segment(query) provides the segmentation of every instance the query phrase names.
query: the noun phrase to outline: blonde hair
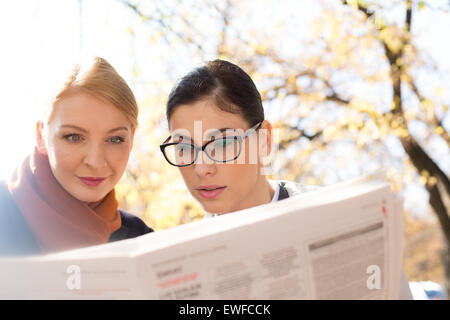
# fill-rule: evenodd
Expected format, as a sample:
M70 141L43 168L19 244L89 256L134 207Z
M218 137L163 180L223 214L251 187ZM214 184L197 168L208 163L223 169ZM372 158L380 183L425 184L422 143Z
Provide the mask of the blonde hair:
M108 61L100 57L94 57L89 60L75 65L72 71L61 88L55 92L46 111L45 118L47 125L50 121L58 102L65 97L71 94L81 91L91 94L97 98L106 100L123 112L130 122L133 128L137 127L138 123L138 106L134 94L123 78L117 72Z

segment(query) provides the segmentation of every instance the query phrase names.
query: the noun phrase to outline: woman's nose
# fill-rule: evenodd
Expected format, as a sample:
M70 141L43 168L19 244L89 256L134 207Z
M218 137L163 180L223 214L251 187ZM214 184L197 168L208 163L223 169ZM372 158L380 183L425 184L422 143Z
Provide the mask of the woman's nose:
M84 164L88 165L89 167L96 168L102 168L106 166L107 160L106 162L105 152L102 147L96 145L92 145L87 148L85 157L84 158Z
M201 176L212 175L217 171L217 167L215 162L208 157L205 153L206 152L199 152L198 157L194 163L193 165L194 167L194 171L195 171L197 175Z

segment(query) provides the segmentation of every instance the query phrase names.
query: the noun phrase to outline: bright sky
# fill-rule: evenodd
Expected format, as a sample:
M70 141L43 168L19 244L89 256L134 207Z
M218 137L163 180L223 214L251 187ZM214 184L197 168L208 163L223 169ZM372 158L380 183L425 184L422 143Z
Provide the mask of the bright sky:
M3 152L0 168L0 178L5 178L23 157L34 147L34 127L44 104L61 78L79 57L91 54L96 54L107 58L124 77L130 78L132 68L131 59L120 59L130 56L130 38L125 31L125 23L112 23L108 18L109 11L118 7L107 5L107 1L88 1L84 1L83 30L89 30L89 36L83 35L83 50L80 49L80 9L78 0L18 1L2 2L0 13L0 39L1 43L0 60L0 85L2 93L0 113L2 122L0 127L2 139L1 144Z
M132 69L136 52L146 60L143 78L153 80L167 77L167 68L151 61L157 61L162 53L148 43L145 34L140 35L137 27L140 23L131 11L125 9L118 1L104 0L82 1L83 15L80 21L80 2L76 0L19 0L2 2L0 12L0 85L1 91L0 124L1 145L3 155L0 161L0 179L5 179L34 146L34 128L42 106L50 95L59 79L76 60L83 56L95 54L107 58L132 86ZM445 73L442 79L450 82L450 37L447 30L450 30L450 20L448 15L436 14L423 9L415 18L414 26L421 46L428 48L430 53ZM270 16L280 3L276 1L276 6L262 14L262 28L270 21ZM125 30L132 26L136 32L134 40ZM311 0L302 1L303 9L312 8ZM193 66L189 65L179 66L179 74L183 73ZM300 6L296 0L287 0L282 4ZM269 6L270 1L261 1L264 5Z

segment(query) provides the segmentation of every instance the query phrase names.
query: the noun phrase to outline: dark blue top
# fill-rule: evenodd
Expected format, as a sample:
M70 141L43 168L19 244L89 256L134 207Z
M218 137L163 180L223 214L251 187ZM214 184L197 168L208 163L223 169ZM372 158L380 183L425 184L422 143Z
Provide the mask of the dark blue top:
M7 189L5 182L0 182L0 256L27 255L40 254L42 252L36 240L18 207ZM119 210L122 224L120 228L110 235L109 243L110 242L132 238L152 232L154 231L146 225L141 219L125 211Z

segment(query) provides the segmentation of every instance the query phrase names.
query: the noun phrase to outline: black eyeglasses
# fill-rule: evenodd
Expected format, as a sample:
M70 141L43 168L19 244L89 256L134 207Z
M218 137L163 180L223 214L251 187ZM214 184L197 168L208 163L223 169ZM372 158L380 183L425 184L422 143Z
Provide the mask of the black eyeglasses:
M172 166L183 167L191 165L197 160L198 154L200 151L204 151L208 157L210 159L216 162L222 163L236 160L240 155L242 147L242 142L251 134L255 131L258 130L262 122L260 122L248 130L242 135L225 136L215 139L209 141L200 147L197 146L191 143L181 142L166 143L171 139L171 135L160 145L160 149L166 159Z

